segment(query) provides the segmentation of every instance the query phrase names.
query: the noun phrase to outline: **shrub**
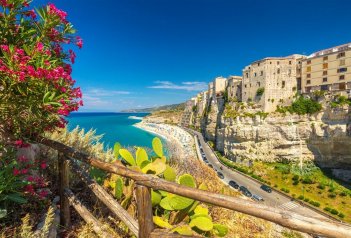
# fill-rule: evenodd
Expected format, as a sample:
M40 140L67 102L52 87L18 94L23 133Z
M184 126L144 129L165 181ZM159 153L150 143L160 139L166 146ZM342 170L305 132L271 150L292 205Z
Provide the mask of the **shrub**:
M306 177L302 179L302 183L307 184L313 184L314 182L310 177Z
M340 213L337 215L341 218L344 218L346 216L342 213Z
M345 191L343 191L338 194L341 196L347 196L347 192Z
M258 96L258 97L263 95L264 91L265 91L264 87L259 87L261 88L258 88L256 92L256 96Z
M316 187L322 190L324 190L325 189L325 185L321 184L320 184Z
M282 113L290 112L291 113L295 113L301 115L308 114L312 114L318 112L322 109L322 105L319 103L311 99L304 98L303 96L300 96L298 99L289 106L285 107L277 107L277 110L275 111Z
M328 212L332 211L331 210L331 208L327 207L325 207L324 210Z
M0 96L0 124L4 125L7 134L13 135L17 138L25 138L52 130L56 127L63 127L66 122L64 118L72 111L76 111L82 105L80 88L73 88L75 82L71 76L71 62L73 65L75 58L75 53L68 49L70 43L76 43L78 47L82 48L82 40L74 35L75 31L71 23L66 20L66 13L58 9L52 4L45 7L40 7L36 12L28 8L27 0L14 0L9 4L5 4L3 8L8 17L1 17L0 26L1 31L0 60L0 76L2 88ZM36 14L40 15L37 19Z
M292 184L296 186L297 185L299 184L299 181L294 181Z
M335 198L336 196L336 194L334 193L329 193L328 196L330 198Z
M318 207L321 205L319 204L321 203L310 200L309 203L314 206Z
M294 175L292 179L292 180L297 181L299 180L299 175Z
M304 200L305 202L309 202L309 198L305 198Z
M304 198L304 196L303 195L299 195L298 199L301 200L305 199Z
M331 209L330 212L331 214L336 215L339 213L336 209Z

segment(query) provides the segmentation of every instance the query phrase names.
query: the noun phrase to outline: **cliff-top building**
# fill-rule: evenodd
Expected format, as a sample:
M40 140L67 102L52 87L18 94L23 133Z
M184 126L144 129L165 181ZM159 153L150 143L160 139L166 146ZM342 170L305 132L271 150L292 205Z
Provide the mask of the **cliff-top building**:
M351 88L351 43L338 46L316 52L310 55L304 60L302 62L302 93L311 93L317 90L322 90L329 91L333 93L344 94L350 94Z
M275 111L278 105L290 103L298 89L301 78L301 62L306 56L296 54L285 57L271 57L256 61L245 67L243 71L242 88L242 101L247 102L253 101L260 105L264 112L270 112Z
M240 76L229 76L227 79L227 83L226 90L227 88L228 98L231 99L235 99L239 101L243 100L242 99L241 93L242 81L242 77Z

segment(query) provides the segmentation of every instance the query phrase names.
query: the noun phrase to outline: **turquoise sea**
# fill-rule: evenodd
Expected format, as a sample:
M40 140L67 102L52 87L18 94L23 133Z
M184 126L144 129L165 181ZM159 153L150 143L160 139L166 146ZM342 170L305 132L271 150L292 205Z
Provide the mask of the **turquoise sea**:
M121 143L123 147L132 146L151 147L152 140L155 136L150 133L135 127L132 125L142 120L134 118L133 117L141 118L149 114L147 113L72 113L68 118L68 128L71 130L78 126L87 130L92 129L90 128L96 129L97 134L104 134L102 140L106 145L113 146L115 142Z

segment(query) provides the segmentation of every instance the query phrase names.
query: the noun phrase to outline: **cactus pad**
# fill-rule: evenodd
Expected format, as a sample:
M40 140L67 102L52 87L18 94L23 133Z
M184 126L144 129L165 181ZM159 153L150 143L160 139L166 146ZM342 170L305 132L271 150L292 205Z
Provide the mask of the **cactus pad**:
M120 149L119 152L119 153L126 162L133 166L137 165L136 164L134 159L132 155L128 150L124 149Z
M161 140L157 137L155 137L152 142L152 147L156 155L161 158L163 155L163 148Z

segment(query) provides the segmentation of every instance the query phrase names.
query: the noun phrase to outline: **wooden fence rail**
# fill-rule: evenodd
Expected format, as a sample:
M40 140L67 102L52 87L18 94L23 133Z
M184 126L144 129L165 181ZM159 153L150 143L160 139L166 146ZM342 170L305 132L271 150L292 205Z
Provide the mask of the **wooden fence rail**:
M107 163L87 155L61 143L40 137L37 141L56 150L67 158L72 158L79 160L102 170L129 178L136 181L137 187L136 191L138 216L139 227L135 226L134 230L130 229L140 238L153 237L180 237L173 234L166 234L159 230L154 230L152 219L152 213L150 189L163 190L172 193L217 206L223 207L270 221L285 227L310 234L317 234L329 237L342 238L351 238L351 226L346 224L318 218L308 217L295 213L238 198L192 188L184 186L158 178L158 177L134 171L123 166ZM64 186L63 191L69 187L64 178L60 186ZM117 211L116 214L123 222L123 214ZM64 216L70 216L66 212L62 212ZM66 168L63 164L59 168ZM62 172L62 177L66 174ZM59 162L64 164L66 162Z

